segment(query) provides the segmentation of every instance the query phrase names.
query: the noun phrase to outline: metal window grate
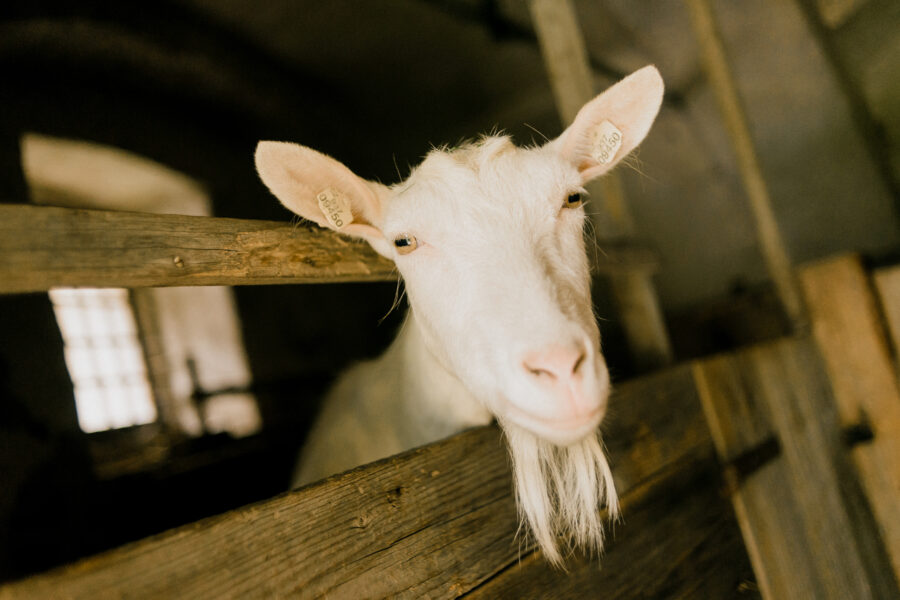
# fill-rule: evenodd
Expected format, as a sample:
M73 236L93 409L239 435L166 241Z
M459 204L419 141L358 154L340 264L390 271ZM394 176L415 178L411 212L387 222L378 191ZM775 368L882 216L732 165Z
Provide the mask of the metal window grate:
M60 289L51 290L49 294L64 341L65 359L73 385L80 428L86 432L94 432L154 422L157 416L151 388L148 380L146 362L137 335L137 328L126 289Z

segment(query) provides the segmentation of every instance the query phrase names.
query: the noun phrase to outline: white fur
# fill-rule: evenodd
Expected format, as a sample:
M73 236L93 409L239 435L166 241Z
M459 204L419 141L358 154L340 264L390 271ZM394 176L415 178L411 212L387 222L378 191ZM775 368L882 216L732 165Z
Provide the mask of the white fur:
M289 209L324 226L330 226L314 198L325 189L351 206L353 220L339 231L365 239L379 252L394 261L405 282L410 305L409 316L396 340L381 358L353 367L335 384L310 435L298 467L297 483L303 483L483 424L496 417L505 432L513 462L516 493L521 515L549 561L561 564L560 544L600 551L604 539L600 506L605 502L609 516L618 514L612 476L597 436L611 387L590 298L590 275L582 233L584 210L567 206L567 198L618 162L644 138L659 108L663 83L652 66L633 74L586 105L569 128L557 139L541 147L518 148L504 136L492 136L454 150L433 150L407 180L390 188L358 178L339 162L302 146L261 141L256 158L260 177ZM593 157L594 134L603 121L610 121L622 132L624 141L614 161L599 164ZM418 246L412 253L398 253L394 240L414 237Z

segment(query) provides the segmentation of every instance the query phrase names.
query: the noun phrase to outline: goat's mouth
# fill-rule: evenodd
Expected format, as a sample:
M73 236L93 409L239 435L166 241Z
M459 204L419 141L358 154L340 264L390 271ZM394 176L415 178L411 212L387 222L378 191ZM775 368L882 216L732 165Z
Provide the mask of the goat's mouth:
M605 402L590 410L577 414L559 418L552 418L536 414L516 406L512 403L508 403L507 419L513 423L556 445L567 446L578 442L594 431L599 425L605 413Z

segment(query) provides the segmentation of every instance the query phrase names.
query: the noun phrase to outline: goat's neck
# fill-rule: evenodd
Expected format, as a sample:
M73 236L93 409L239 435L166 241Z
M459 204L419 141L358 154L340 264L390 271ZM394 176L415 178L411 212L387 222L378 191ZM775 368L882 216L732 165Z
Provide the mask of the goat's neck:
M385 359L399 366L399 380L398 400L403 403L402 410L416 437L422 435L421 443L442 438L469 427L489 423L492 416L451 370L446 367L428 347L424 333L411 308L407 318L398 336L386 354Z

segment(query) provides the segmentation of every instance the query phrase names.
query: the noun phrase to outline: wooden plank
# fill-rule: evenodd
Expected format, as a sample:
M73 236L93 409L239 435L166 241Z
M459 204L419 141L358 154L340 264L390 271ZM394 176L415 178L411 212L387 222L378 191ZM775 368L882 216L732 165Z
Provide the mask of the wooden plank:
M869 72L873 71L873 66L888 58L897 44L896 32L900 29L900 6L893 0L867 0L866 4L847 22L842 24L839 29L827 32L827 39L822 40L824 48L830 59L838 64L838 68L850 76L854 84L864 89L868 88L871 82L867 82ZM885 132L879 134L879 143L887 143ZM804 0L801 6L806 4L811 0Z
M529 553L514 540L518 526L505 447L496 427L484 427L326 480L304 489L183 527L27 580L0 586L0 600L65 596L73 598L166 597L200 598L297 596L302 597L454 597L475 588ZM646 381L619 386L610 404L616 417L609 423L606 437L622 495L642 496L640 479L653 480L663 470L676 478L683 465L711 459L711 441L700 433L706 428L688 367L666 371ZM617 527L617 538L630 535L628 524ZM652 413L654 427L646 428L641 421ZM554 572L560 583L568 575Z
M568 0L530 0L529 7L543 57L560 117L564 124L571 123L580 108L596 94L586 48L578 23L578 19L572 2Z
M72 567L0 589L0 598L47 598L64 592L72 598L163 597L201 598L286 596L369 598L399 595L418 597L437 593L450 582L443 574L452 571L454 583L467 588L477 583L488 568L483 562L508 562L516 557L517 547L510 542L518 526L506 461L497 430L483 427L446 442L334 478L307 488L191 525L76 564Z
M25 205L0 205L0 293L40 291L59 286L133 287L156 286L272 284L277 283L313 283L337 281L387 281L397 279L392 263L380 257L367 245L350 241L330 232L313 226L274 222L173 215L87 210Z
M876 270L873 274L873 278L880 302L881 313L884 317L887 333L892 347L894 360L898 375L900 375L900 365L898 361L900 349L900 266L894 266L889 268L883 268Z
M864 7L868 0L815 0L819 13L824 24L831 29L836 29L840 27L854 16L860 9Z
M309 224L170 215L0 204L0 293L45 291L53 287L123 287L316 283L366 281L395 281L398 276L393 263L375 253L368 245ZM631 268L653 271L657 263L654 253L637 245L613 244L606 247L598 269L608 272Z
M582 106L593 98L596 93L587 53L572 0L530 0L529 7L543 57L549 76L561 121L565 124L571 123ZM648 273L622 270L611 281L613 293L635 366L642 371L649 371L672 363L674 357L655 287ZM631 239L634 234L633 222L618 174L614 171L587 186L589 193L604 198L603 207L610 221L606 237L612 239Z
M758 241L769 272L790 320L797 331L804 331L807 319L802 297L788 252L783 241L772 207L772 202L753 143L748 123L709 0L686 0L695 34L710 84L715 94L727 133L731 141L739 171L754 219Z
M696 363L695 376L715 444L726 469L732 500L764 598L892 598L898 591L874 525L855 500L852 469L844 456L842 439L829 383L812 340L785 339Z
M625 383L626 394L612 405L607 442L613 462L624 517L605 549L600 564L581 556L571 557L563 574L549 567L538 552L515 561L466 596L474 598L532 598L577 599L592 597L631 599L636 598L753 598L756 584L734 513L721 495L712 457L714 450L706 424L697 417L699 397L687 365Z
M890 555L895 576L900 580L900 390L883 330L876 300L863 265L857 256L843 256L804 266L799 272L811 315L813 331L834 389L841 426L847 431L864 430L870 439L852 446L851 455L880 528L881 536Z
M678 598L753 598L756 584L733 512L716 487L717 477L706 470L715 463L708 460L698 465L702 469L692 477L689 469L671 471L680 481L661 486L660 492L643 497L636 493L627 494L621 499L626 515L625 524L616 528L616 534L605 550L600 570L595 562L578 557L567 565L568 572L562 577L535 554L515 563L466 597L474 599L516 598L551 598L555 600L593 598L631 600L635 598L673 599Z
M636 368L641 372L647 372L661 368L672 363L674 356L665 321L653 281L647 273L637 272L623 272L611 275L610 284L618 316L624 329L628 343L628 349Z
M614 387L609 413L601 427L604 432L603 438L610 455L617 488L621 492L632 489L671 465L681 463L693 456L704 455L710 443L710 435L701 410L700 400L689 365L682 365L626 382Z
M157 420L168 434L187 434L184 415L179 413L184 409L176 402L171 385L171 374L159 320L160 315L154 291L148 288L131 289L129 295L137 327L139 338L147 366L147 376L158 413Z

